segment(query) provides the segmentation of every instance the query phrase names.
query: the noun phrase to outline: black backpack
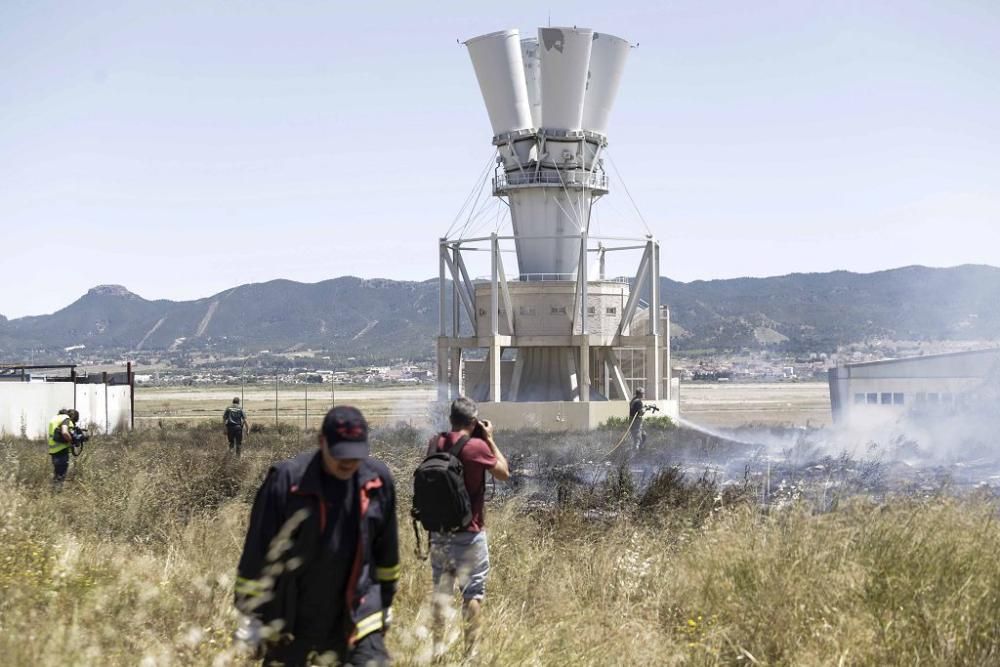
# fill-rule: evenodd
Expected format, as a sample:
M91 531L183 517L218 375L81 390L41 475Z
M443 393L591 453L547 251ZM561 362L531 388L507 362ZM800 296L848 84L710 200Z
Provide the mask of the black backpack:
M244 414L241 408L227 407L225 413L225 421L227 428L242 428L244 419Z
M427 455L414 472L413 502L412 515L415 522L419 521L429 532L456 532L466 529L472 521L472 506L464 478L464 467L458 456L470 437L464 434L454 445L444 451L437 451L436 441L432 443ZM440 434L446 438L448 434Z

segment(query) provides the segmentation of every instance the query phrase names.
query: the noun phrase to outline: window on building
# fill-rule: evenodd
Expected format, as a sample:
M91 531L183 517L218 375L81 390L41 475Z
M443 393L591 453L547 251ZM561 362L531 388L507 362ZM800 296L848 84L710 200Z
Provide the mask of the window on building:
M864 393L854 393L854 404L864 404L866 400Z
M922 403L926 402L926 393L922 392L918 392L917 394L916 392L916 402L918 403Z
M555 315L556 314L566 314L566 307L564 306L559 307L553 306L551 308L551 314Z
M927 395L927 402L930 403L935 403L935 404L939 402L939 394L935 392L928 392Z
M904 405L904 393L892 393L893 401L893 405Z
M953 403L954 398L952 393L946 393L941 393L941 403Z
M878 393L873 392L866 394L866 400L867 404L878 404Z
M534 307L524 306L519 306L519 314L523 316L532 316L536 315L536 310Z
M617 307L607 307L606 310L606 315L616 315L617 313Z
M587 313L590 315L595 315L596 313L596 307L590 305L587 309Z
M892 393L888 392L881 393L880 401L882 405L888 405L892 404Z

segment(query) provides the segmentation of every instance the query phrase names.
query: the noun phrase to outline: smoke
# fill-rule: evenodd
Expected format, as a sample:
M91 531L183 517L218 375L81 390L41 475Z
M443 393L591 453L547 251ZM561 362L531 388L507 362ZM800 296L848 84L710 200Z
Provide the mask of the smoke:
M964 394L964 400L948 403L916 405L903 413L876 410L857 410L846 423L823 428L748 426L717 431L681 419L687 437L666 437L647 458L648 466L676 465L691 475L712 471L723 484L741 483L750 477L761 487L761 501L766 504L794 498L812 498L821 508L846 495L864 495L878 499L892 493L915 495L942 493L964 493L974 490L1000 493L1000 411L995 410L1000 400L1000 383L991 376L975 391Z

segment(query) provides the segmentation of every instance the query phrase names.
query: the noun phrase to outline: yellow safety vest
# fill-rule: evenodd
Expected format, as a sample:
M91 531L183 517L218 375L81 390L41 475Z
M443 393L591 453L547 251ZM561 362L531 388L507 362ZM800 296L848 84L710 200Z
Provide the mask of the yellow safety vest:
M69 429L73 428L74 424L70 418L66 415L57 415L50 420L48 427L48 442L49 454L57 454L69 448L71 444L57 441L55 437L56 433L65 422Z

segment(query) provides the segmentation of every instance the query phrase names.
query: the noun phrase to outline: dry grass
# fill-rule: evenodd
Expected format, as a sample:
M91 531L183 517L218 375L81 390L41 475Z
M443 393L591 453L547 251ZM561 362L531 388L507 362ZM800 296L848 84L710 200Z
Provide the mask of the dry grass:
M643 494L620 477L558 508L529 509L518 496L488 509L492 561L481 662L494 665L755 664L788 665L987 665L1000 663L1000 536L994 503L987 499L894 500L878 507L862 499L840 504L838 511L815 515L802 506L764 515L738 491L719 492L709 481L688 481L666 471ZM311 445L311 439L293 430L259 434L242 461L228 459L217 430L201 427L146 431L125 437L94 440L60 495L49 492L50 467L42 443L13 440L0 446L0 655L11 665L239 665L228 640L234 624L230 593L250 499L269 462ZM403 522L403 574L390 646L399 665L427 664L430 568L413 557L413 532ZM404 496L421 437L409 428L382 431L377 450L396 470ZM447 659L458 662L458 642Z

